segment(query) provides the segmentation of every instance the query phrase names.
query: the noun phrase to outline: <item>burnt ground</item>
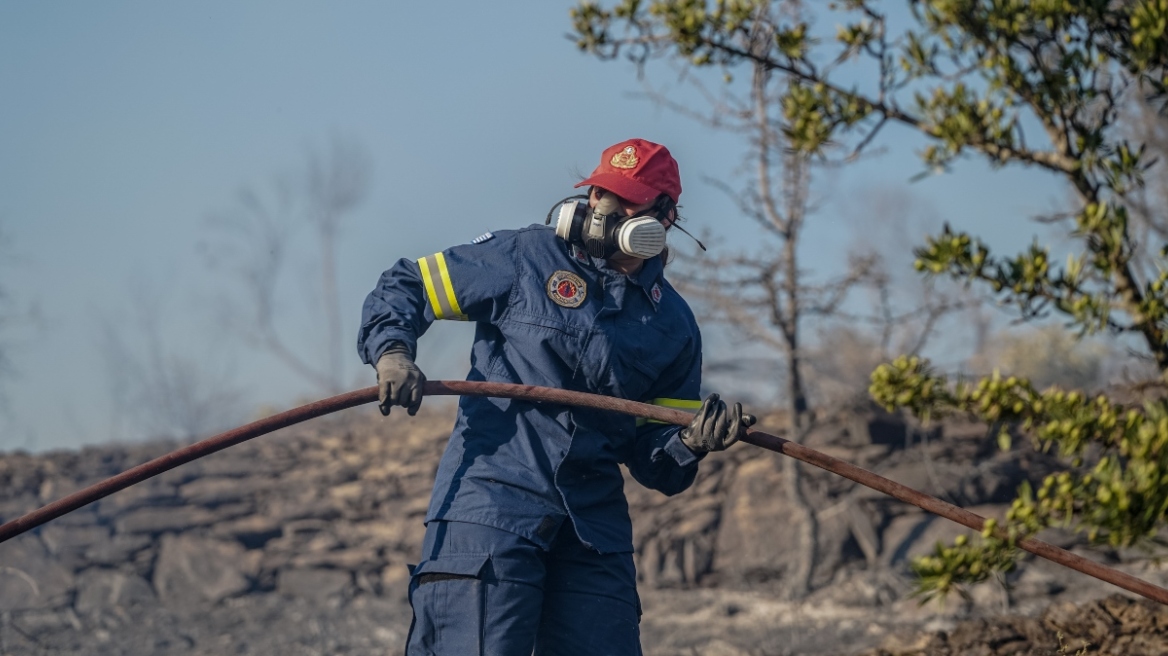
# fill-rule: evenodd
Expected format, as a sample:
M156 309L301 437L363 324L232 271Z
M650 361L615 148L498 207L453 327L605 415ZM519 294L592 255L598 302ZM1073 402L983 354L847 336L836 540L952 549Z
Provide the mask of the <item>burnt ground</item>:
M405 598L406 564L417 559L430 484L452 419L452 406L434 403L417 418L353 411L254 440L135 486L0 546L0 654L379 654L399 652L410 621ZM922 606L913 598L906 563L962 529L825 473L805 471L806 492L821 525L812 593L792 601L789 580L800 553L795 508L784 493L785 467L780 457L744 444L706 460L694 488L671 499L629 483L627 489L634 518L646 654L656 655L860 654L871 656L1075 654L1086 644L1088 654L1168 654L1163 610L1115 593L1112 587L1041 561L1028 561L1004 583L974 587L969 600L956 597ZM952 424L921 430L870 408L858 408L824 419L807 444L983 514L1000 516L1019 482L1041 478L1054 465L1025 447L1001 454L980 426ZM0 453L0 519L6 520L179 446L161 441L42 454ZM1072 534L1045 538L1163 585L1168 575L1146 554L1091 550ZM766 421L776 433L781 416Z

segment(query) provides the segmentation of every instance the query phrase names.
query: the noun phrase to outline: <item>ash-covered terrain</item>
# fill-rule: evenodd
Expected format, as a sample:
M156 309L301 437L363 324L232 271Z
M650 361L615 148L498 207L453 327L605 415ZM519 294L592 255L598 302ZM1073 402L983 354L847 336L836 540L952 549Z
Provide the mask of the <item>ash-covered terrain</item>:
M356 410L265 436L151 479L0 546L0 654L232 654L279 655L400 653L409 624L406 563L416 562L432 478L454 415L452 406L433 402L416 418ZM1107 585L1045 562L1029 560L1002 585L984 585L961 597L922 606L912 597L907 560L958 534L958 527L826 473L804 468L805 493L819 521L812 594L792 600L789 582L800 556L798 510L785 492L782 457L744 444L707 459L692 490L671 499L628 482L627 490L634 518L645 652L650 655L712 655L849 654L921 656L928 654L1038 655L1068 653L1168 654L1168 615L1153 604L1135 601ZM1052 463L1024 447L999 453L982 426L951 424L917 431L896 418L863 407L824 418L807 444L983 514L1001 516L1015 486L1048 472ZM44 454L0 453L0 519L9 519L180 446L161 441ZM1045 538L1163 585L1168 574L1144 553L1090 551L1073 535L1052 535ZM771 417L761 428L778 434L781 417Z

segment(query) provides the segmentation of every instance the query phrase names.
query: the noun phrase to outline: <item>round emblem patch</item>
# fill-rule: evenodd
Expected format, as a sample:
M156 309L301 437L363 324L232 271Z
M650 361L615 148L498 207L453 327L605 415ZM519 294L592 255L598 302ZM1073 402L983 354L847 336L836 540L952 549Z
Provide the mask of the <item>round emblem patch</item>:
M558 305L571 308L579 307L584 301L586 297L586 283L581 277L571 272L563 270L557 270L547 281L547 294Z

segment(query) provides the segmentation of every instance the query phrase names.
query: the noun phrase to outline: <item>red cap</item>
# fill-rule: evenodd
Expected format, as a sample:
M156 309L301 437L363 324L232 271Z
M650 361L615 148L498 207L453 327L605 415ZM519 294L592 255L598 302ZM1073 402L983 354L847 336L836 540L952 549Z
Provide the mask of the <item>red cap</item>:
M678 164L664 146L640 139L629 139L607 148L603 153L599 165L587 179L575 185L575 187L590 185L598 186L634 203L643 204L654 200L662 193L667 194L676 204L681 192Z

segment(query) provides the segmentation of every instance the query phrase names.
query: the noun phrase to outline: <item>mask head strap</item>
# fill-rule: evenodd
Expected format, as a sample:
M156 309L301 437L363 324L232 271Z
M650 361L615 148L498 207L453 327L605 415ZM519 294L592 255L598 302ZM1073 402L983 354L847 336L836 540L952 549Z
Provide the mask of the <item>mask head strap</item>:
M569 201L574 200L588 200L589 196L584 194L580 194L567 197L554 204L549 210L545 218L545 225L550 225L552 218L552 216L560 206Z
M695 241L695 242L703 252L707 250L703 243L678 224L681 218L677 211L677 204L666 194L661 194L657 199L650 210L659 220L663 220L669 217L670 213L673 213L673 219L668 227L675 227Z

